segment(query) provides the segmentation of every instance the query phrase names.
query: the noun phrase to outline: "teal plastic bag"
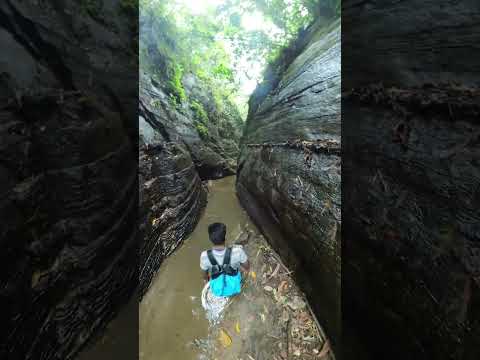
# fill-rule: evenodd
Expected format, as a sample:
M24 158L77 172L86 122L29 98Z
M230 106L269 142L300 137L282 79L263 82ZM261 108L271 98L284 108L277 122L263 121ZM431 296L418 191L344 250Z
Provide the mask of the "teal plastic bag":
M210 288L212 292L215 296L222 297L227 297L235 295L241 293L241 275L240 270L237 275L233 276L222 274L215 279L210 280Z

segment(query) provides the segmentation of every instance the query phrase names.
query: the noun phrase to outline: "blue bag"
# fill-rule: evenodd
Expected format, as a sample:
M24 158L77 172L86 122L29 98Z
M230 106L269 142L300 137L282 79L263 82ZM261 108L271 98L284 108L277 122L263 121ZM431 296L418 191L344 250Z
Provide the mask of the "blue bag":
M214 279L210 280L210 288L212 292L215 296L222 297L227 297L235 295L241 293L241 273L238 271L236 275L221 274Z
M212 265L210 272L211 279L209 283L211 291L215 296L222 297L227 297L235 295L241 292L241 274L239 270L231 267L230 260L232 248L228 247L225 252L224 261L222 266L218 265L218 264L212 253L212 249L207 251L207 255Z

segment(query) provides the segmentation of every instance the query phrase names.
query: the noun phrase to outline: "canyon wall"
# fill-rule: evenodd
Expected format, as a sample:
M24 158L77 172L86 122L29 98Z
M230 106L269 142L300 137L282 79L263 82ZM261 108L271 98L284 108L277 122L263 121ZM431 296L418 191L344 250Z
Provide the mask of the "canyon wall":
M139 114L139 132L140 136L139 153L139 166L140 208L139 221L141 241L140 252L140 292L142 296L148 288L154 275L165 258L173 252L183 239L189 235L197 223L206 202L206 191L203 187L200 177L187 147L181 140L181 136L166 131L164 126L166 113L161 111L159 107L151 107L151 98L156 95L141 85L141 90Z
M179 70L189 61L176 47L178 34L172 29L173 25L160 16L146 12L140 15L140 102L139 113L140 223L141 235L140 258L140 294L145 293L161 264L195 228L206 202L206 190L201 181L216 179L235 174L239 149L238 143L243 122L234 104L224 99L220 102L210 83L190 71Z
M213 86L208 80L200 78L193 69L185 70L185 63L189 64L190 59L184 59L185 55L176 46L178 34L172 29L173 25L163 18L147 13L140 16L140 59L141 71L140 78L142 94L148 94L149 105L160 114L159 120L163 125L165 131L172 134L171 140L183 142L188 149L195 164L196 170L202 179L216 179L235 174L237 157L239 152L238 144L243 124L241 117L235 105L226 99L219 99L220 95L215 93Z
M298 38L267 71L264 82L258 86L250 100L249 114L241 145L237 177L237 192L242 205L286 263L291 267L302 289L307 295L312 307L335 347L339 346L341 321L340 304L341 261L340 257L341 207L340 174L341 170L340 141L340 20L328 20L321 18L300 34Z

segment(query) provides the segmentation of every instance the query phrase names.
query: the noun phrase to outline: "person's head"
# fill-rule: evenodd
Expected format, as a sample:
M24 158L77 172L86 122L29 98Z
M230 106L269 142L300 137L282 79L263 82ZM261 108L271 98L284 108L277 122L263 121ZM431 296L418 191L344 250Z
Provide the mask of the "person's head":
M215 245L224 245L225 243L226 229L226 225L222 223L213 223L209 225L208 229L210 241Z

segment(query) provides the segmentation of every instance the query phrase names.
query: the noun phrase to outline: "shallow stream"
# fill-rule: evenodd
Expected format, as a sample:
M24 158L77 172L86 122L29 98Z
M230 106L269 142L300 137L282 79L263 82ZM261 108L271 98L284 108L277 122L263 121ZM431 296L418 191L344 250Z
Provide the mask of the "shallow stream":
M213 222L224 222L227 227L227 243L235 239L246 226L253 227L244 211L239 204L235 192L235 176L209 182L208 205L196 229L178 250L163 263L149 290L143 299L139 308L140 324L140 360L147 360L195 360L201 358L202 352L197 345L208 338L208 322L201 304L201 293L203 284L199 261L200 253L210 246L207 229L209 224Z
M326 335L317 323L305 298L292 277L292 272L287 268L250 221L247 215L240 206L235 193L235 176L209 182L209 195L208 204L195 230L173 254L164 261L138 308L139 320L138 339L126 324L137 311L122 311L109 326L101 341L83 353L81 359L102 359L114 348L119 359L136 358L128 354L127 348L134 349L133 340L139 339L139 359L144 360L210 360L214 359L235 360L241 359L270 360L296 359L301 360L313 359L334 360ZM224 222L227 226L227 244L243 245L250 261L252 271L244 280L241 294L229 300L218 322L210 327L201 299L203 284L199 261L201 251L210 247L207 228L211 222ZM136 309L133 300L127 309Z

